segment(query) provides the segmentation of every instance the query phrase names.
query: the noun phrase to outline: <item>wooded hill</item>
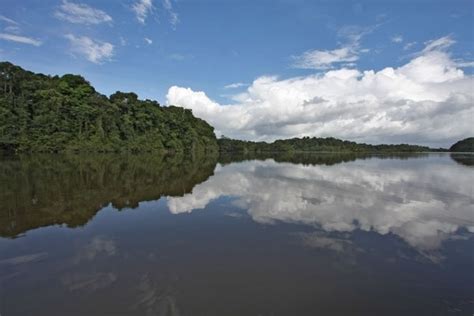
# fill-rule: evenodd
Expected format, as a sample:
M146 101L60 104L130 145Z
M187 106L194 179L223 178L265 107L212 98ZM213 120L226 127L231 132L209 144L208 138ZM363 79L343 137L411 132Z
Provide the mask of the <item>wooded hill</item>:
M474 152L474 137L470 137L459 141L450 147L450 151L455 152Z
M139 100L135 93L117 92L109 97L100 94L82 77L77 75L51 76L33 73L7 62L1 62L0 67L0 148L18 151L50 152L65 151L97 151L101 152L124 151L160 151L165 152L200 151L217 151L217 143L213 127L203 120L194 117L190 110L172 106L161 107L158 102L149 100Z

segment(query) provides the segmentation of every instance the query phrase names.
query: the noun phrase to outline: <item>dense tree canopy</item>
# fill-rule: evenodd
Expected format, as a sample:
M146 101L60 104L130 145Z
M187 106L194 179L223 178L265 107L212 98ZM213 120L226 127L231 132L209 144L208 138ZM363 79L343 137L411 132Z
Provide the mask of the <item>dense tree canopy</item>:
M7 62L1 62L0 67L0 148L13 149L19 151L145 151L217 151L217 144L213 128L204 121L193 116L190 110L172 106L162 108L156 101L146 100L139 100L136 94L119 92L107 97L98 93L83 77L69 74L59 77L33 73Z
M235 140L224 137L218 140L220 152L258 153L271 152L416 152L439 151L445 149L433 149L428 147L422 146L404 144L390 145L373 145L342 140L330 137L326 138L307 137L282 140L277 140L271 143Z
M474 152L474 137L471 137L464 139L457 142L451 146L450 151L455 152Z

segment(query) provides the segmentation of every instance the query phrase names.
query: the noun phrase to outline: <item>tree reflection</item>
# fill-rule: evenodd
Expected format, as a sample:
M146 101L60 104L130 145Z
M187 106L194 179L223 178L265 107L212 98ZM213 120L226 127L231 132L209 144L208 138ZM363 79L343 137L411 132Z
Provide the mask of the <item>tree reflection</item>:
M181 196L192 191L193 187L209 178L213 173L217 160L217 156L166 156L144 155L104 155L87 156L77 155L45 155L2 157L0 165L0 235L4 237L12 237L34 228L57 224L65 224L69 227L83 226L102 208L110 203L117 209L134 208L142 201L156 200L163 196Z
M450 156L453 160L462 165L469 166L474 166L474 154L470 153L451 153Z

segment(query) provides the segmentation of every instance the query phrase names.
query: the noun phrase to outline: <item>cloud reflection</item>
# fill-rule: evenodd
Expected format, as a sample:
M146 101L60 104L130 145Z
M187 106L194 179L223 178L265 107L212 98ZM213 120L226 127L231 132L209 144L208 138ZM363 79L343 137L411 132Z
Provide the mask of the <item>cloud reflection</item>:
M108 239L102 236L95 236L89 243L80 250L74 260L76 264L80 263L82 261L89 261L94 260L97 256L101 255L108 256L112 256L116 254L117 250L116 244L114 240Z
M448 157L433 157L425 159L408 160L376 159L362 160L331 166L308 166L285 163L277 163L272 160L239 163L217 168L214 176L204 183L197 185L192 192L181 197L168 198L168 205L171 212L176 214L204 208L213 200L223 196L236 196L235 204L245 209L256 222L270 224L278 221L311 225L320 227L326 231L350 232L359 229L366 231L374 231L383 235L391 233L397 235L414 247L420 250L433 250L439 248L442 241L452 236L462 228L474 233L473 189L472 184L473 174L471 170L463 166L453 164Z

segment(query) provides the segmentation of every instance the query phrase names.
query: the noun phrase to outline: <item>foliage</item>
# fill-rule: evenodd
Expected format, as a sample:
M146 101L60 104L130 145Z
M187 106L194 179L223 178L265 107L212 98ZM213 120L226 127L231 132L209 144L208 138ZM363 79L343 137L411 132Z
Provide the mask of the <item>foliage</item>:
M156 101L146 100L139 100L136 94L117 92L109 97L99 94L83 77L69 74L59 77L33 73L7 62L1 62L0 67L0 148L21 151L50 152L69 151L96 151L100 152L131 151L194 152L217 151L217 144L213 128L203 120L194 117L191 110L172 106L162 107Z
M271 143L261 142L256 142L237 140L226 138L221 138L217 141L221 152L259 153L272 152L362 152L395 152L416 152L439 151L443 151L443 149L433 149L428 147L422 146L404 144L390 145L373 145L342 140L330 137L328 138L305 137L301 138L295 138L283 140L277 140Z
M474 152L474 137L471 137L464 139L457 142L450 147L450 151L453 152Z

